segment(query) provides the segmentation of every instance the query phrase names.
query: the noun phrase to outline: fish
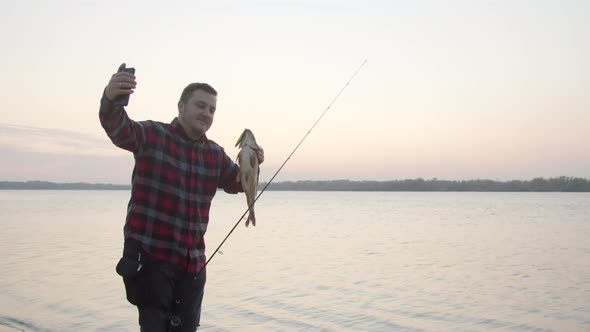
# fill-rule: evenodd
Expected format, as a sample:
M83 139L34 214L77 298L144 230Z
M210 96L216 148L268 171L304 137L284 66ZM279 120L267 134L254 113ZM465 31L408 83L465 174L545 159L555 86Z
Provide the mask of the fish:
M249 212L245 224L246 228L251 223L256 227L256 221L254 209L254 204L257 191L259 176L259 162L257 154L259 147L256 142L254 135L251 130L246 128L241 135L236 144L240 149L237 159L237 162L240 167L240 180L246 196L246 200L249 208Z

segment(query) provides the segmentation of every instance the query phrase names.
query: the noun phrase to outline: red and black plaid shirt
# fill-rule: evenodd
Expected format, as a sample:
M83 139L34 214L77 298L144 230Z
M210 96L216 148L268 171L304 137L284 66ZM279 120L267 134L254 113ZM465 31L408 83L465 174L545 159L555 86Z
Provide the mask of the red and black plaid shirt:
M219 145L205 136L196 141L190 139L176 118L169 124L152 121L135 122L129 118L123 107L113 107L112 103L103 96L99 114L101 123L107 134L115 145L134 154L135 164L132 176L132 189L124 231L125 238L133 238L142 243L145 250L159 260L182 266L190 272L199 271L206 262L204 235L207 229L211 202L218 188L222 188L229 193L243 192L240 182L235 182L240 167L233 162Z

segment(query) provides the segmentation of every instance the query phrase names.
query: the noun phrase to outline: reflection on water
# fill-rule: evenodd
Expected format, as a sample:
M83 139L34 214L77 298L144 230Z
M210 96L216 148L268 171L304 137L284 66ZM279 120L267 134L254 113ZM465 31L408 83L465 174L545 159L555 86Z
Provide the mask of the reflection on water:
M238 227L224 246L222 255L216 255L209 266L202 319L202 331L478 331L498 330L519 331L590 331L590 195L567 193L382 193L266 192L257 203L257 227ZM126 303L122 283L113 270L122 247L122 229L128 193L123 191L0 191L0 247L3 254L0 270L0 329L28 331L138 331L135 308ZM207 241L210 254L245 210L243 197L227 195L220 192L214 201Z

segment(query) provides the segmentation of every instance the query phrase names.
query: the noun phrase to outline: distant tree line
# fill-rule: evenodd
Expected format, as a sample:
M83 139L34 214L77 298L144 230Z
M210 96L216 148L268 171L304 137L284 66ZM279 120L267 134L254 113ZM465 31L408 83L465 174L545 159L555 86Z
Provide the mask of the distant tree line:
M303 181L272 183L268 186L268 190L283 191L480 191L503 192L590 192L590 180L582 178L563 177L553 178L535 178L531 180L494 181L492 180L467 180L455 181L434 179L426 180L421 178L400 180L382 181L356 181L344 180L322 181ZM258 188L262 188L267 184L262 184Z
M86 183L58 183L43 181L10 182L6 181L0 181L0 189L27 190L130 190L131 186L129 185L100 184Z
M496 181L490 180L465 180L455 181L434 179L426 180L421 178L400 180L382 181L353 181L347 180L279 182L270 184L267 190L282 191L441 191L475 191L506 192L590 192L590 179L567 177L563 176L555 178L536 178L529 180ZM56 183L44 181L9 182L0 180L0 189L44 190L131 190L130 185L99 184L85 183ZM265 188L266 183L259 183L259 189Z

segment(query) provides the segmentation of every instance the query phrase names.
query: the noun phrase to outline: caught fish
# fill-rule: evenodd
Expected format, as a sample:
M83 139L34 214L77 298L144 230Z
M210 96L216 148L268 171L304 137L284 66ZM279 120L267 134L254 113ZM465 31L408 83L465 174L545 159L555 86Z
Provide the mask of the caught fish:
M259 162L257 156L257 152L259 147L251 130L245 129L238 140L236 144L240 149L237 159L237 162L240 167L240 180L246 196L249 212L245 223L246 227L251 223L254 227L256 223L254 208L254 202L257 192L259 169Z

